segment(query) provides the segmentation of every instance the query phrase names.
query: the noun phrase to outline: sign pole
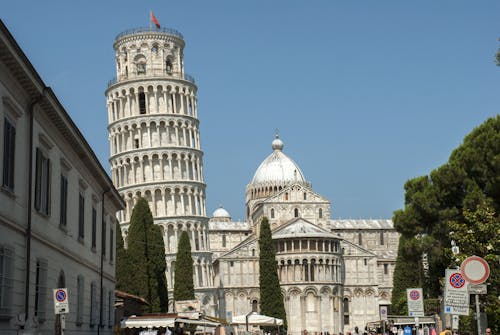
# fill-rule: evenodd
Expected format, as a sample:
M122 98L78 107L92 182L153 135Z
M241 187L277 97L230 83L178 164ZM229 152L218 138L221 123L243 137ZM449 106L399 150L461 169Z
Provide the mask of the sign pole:
M481 327L480 309L479 298L479 294L475 294L476 312L477 327L478 335L480 335L482 334Z

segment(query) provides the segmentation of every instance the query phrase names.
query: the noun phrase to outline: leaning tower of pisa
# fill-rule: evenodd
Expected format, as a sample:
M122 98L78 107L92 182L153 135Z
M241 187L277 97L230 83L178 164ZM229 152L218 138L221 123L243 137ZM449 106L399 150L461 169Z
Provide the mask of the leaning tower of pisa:
M113 182L127 204L126 210L122 211L118 217L125 240L133 207L139 197L144 197L149 203L156 224L162 228L166 254L166 273L170 298L173 287L175 259L178 239L182 230L186 230L190 236L194 263L194 280L196 295L202 304L202 309L208 314L215 315L215 301L212 264L208 241L208 222L205 205L205 184L203 178L203 154L200 143L198 111L196 95L197 87L193 78L184 72L183 52L185 44L183 37L178 31L167 29L138 28L123 32L116 37L114 44L117 77L109 82L106 93L109 124L110 160Z

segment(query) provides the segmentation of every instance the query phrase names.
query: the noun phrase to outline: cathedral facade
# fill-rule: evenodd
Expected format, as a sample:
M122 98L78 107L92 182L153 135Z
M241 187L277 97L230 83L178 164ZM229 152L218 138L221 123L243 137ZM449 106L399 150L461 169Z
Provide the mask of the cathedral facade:
M284 144L277 135L271 145L273 152L260 164L246 190L245 201L247 216L245 222L233 221L225 208L217 208L210 219L206 214L202 151L200 144L198 111L196 97L197 87L193 79L184 72L183 52L185 43L181 33L168 29L139 28L119 34L114 43L117 77L109 83L106 93L108 110L112 179L128 207L118 215L125 241L133 207L139 196L149 201L155 224L161 226L165 244L168 288L173 288L175 259L179 232L186 230L191 239L196 297L200 300L203 313L230 320L235 316L259 310L259 252L258 247L259 225L264 216L269 219L275 244L277 266L287 315L289 334L330 332L334 334L365 326L367 322L379 320L381 311L390 303L392 277L399 238L390 220L331 220L331 206L329 200L315 192L296 163L283 152Z

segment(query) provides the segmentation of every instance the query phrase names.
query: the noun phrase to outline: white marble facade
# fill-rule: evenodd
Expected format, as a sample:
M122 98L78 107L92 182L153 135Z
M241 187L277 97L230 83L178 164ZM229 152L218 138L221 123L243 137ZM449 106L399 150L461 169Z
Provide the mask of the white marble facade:
M245 221L234 222L225 208L216 209L210 220L206 215L202 152L200 143L198 109L194 79L184 72L184 38L175 30L139 28L119 34L114 43L117 77L109 83L106 93L108 110L112 179L128 207L118 215L125 241L133 205L139 195L148 199L156 224L162 227L166 253L168 288L172 289L178 236L183 229L189 232L193 252L194 280L197 298L201 301L203 313L227 319L259 309L259 286L258 245L259 223L264 216L269 219L275 243L280 280L287 314L289 334L329 332L334 333L346 332L357 326L362 329L367 322L378 320L379 305L389 305L398 236L389 220L331 220L331 206L329 200L316 193L297 164L283 152L284 143L277 136L272 143L272 153L260 164L246 190L245 201L247 216Z

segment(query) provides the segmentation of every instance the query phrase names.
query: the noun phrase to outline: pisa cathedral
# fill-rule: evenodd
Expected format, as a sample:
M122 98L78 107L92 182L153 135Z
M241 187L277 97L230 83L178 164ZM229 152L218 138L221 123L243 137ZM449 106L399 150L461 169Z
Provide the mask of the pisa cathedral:
M203 156L200 139L196 84L193 78L184 72L183 54L185 42L180 32L170 29L139 28L120 33L114 42L117 77L109 83L106 94L109 123L110 159L113 183L126 203L126 208L118 216L125 241L133 207L138 197L145 197L149 203L156 224L161 227L165 245L166 274L169 289L173 289L174 269L178 238L181 231L186 230L191 240L196 295L205 314L227 319L259 309L258 237L260 220L265 216L269 219L275 244L279 275L287 316L289 334L329 332L335 334L354 330L355 325L363 330L366 323L380 319L380 311L390 304L393 274L399 236L390 220L331 220L331 202L316 192L297 164L284 153L284 142L276 135L271 144L271 152L261 163L247 187L245 197L246 221L234 221L224 208L217 208L209 218L206 207Z

